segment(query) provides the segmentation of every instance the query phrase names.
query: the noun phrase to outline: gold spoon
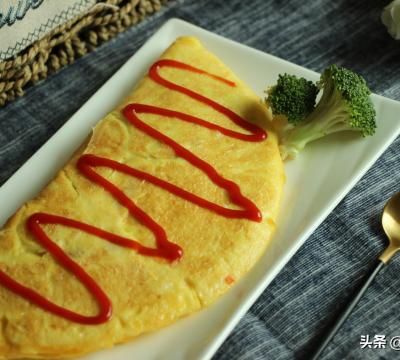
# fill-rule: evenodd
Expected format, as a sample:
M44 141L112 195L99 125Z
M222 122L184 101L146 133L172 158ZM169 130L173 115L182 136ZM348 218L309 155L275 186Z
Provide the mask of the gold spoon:
M317 360L331 340L335 335L357 304L373 280L384 265L386 265L396 252L400 250L400 192L390 198L384 208L382 216L382 226L389 240L389 244L387 247L379 257L375 266L360 288L355 294L351 302L345 307L340 315L334 322L324 337L317 349L312 355L310 359L313 360Z

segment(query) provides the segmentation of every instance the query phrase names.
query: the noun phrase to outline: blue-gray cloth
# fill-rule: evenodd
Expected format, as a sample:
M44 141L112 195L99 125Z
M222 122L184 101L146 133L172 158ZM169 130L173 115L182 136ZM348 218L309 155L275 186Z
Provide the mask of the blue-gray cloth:
M400 44L389 36L380 21L380 14L385 2L368 0L318 0L312 1L294 0L276 1L179 0L169 4L161 11L28 91L25 96L0 110L0 185L8 178L118 69L161 24L171 17L178 17L232 39L317 71L332 63L340 64L354 69L364 75L374 92L400 101ZM337 315L385 246L386 240L380 225L380 215L385 202L392 194L400 190L400 139L397 139L385 153L323 223L264 292L216 354L215 359L307 359L326 328ZM323 359L398 359L400 354L389 348L389 339L400 334L400 259L396 258L378 276L354 312L326 350ZM388 342L385 349L360 349L360 335L369 335L372 341L374 334L385 334Z

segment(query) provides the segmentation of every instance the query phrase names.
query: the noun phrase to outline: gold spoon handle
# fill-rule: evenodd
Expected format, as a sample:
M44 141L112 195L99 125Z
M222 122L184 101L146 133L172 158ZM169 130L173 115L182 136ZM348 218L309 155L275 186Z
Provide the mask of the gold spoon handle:
M376 276L385 264L384 262L378 259L374 267L370 273L365 279L361 287L355 293L350 303L348 303L339 316L333 323L332 325L324 336L320 344L316 350L309 359L313 360L317 360L332 339L341 327L345 321L349 316L358 303L365 292Z

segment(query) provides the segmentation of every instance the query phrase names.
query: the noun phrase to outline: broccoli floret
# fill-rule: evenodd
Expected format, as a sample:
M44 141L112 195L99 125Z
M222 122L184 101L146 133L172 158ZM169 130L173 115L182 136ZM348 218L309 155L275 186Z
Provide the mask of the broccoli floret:
M359 75L347 69L331 64L322 74L317 84L318 89L322 90L322 96L315 108L302 118L296 109L309 106L310 102L304 100L303 96L291 99L297 105L282 107L281 105L292 94L292 90L276 92L274 96L269 96L266 100L270 106L274 115L284 115L288 120L289 124L294 122L290 119L296 118L295 126L285 128L281 138L281 153L283 158L295 157L305 146L309 142L335 132L347 130L359 131L362 136L373 135L376 128L375 117L376 113L370 98L371 93L364 79ZM298 84L297 89L305 80L301 78L294 78L293 82Z
M297 78L296 76L285 73L284 75L279 75L277 84L267 90L267 94L271 108L274 114L285 114L289 123L295 125L304 119L308 115L311 113L315 106L316 97L319 90L315 84L311 81L309 81L304 78Z

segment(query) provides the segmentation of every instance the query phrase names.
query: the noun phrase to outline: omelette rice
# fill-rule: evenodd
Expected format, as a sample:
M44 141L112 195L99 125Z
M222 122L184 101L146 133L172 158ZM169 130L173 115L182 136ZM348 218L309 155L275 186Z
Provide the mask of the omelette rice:
M274 230L284 179L283 165L279 154L276 136L270 126L267 110L258 97L196 39L191 37L181 37L166 50L156 68L144 78L124 101L95 127L93 133L65 166L37 197L22 206L0 231L0 310L2 322L0 334L0 358L59 358L77 356L129 340L140 334L165 326L214 302L249 270L263 253ZM83 275L63 263L64 255L86 273L93 282L81 280ZM130 168L147 176L132 176ZM160 227L165 234L165 239L157 232ZM31 290L26 295L18 286ZM57 250L51 250L51 244L56 244ZM265 133L265 138L252 138ZM167 191L165 183L172 184ZM215 173L205 165L211 165ZM155 178L164 182L161 186Z

